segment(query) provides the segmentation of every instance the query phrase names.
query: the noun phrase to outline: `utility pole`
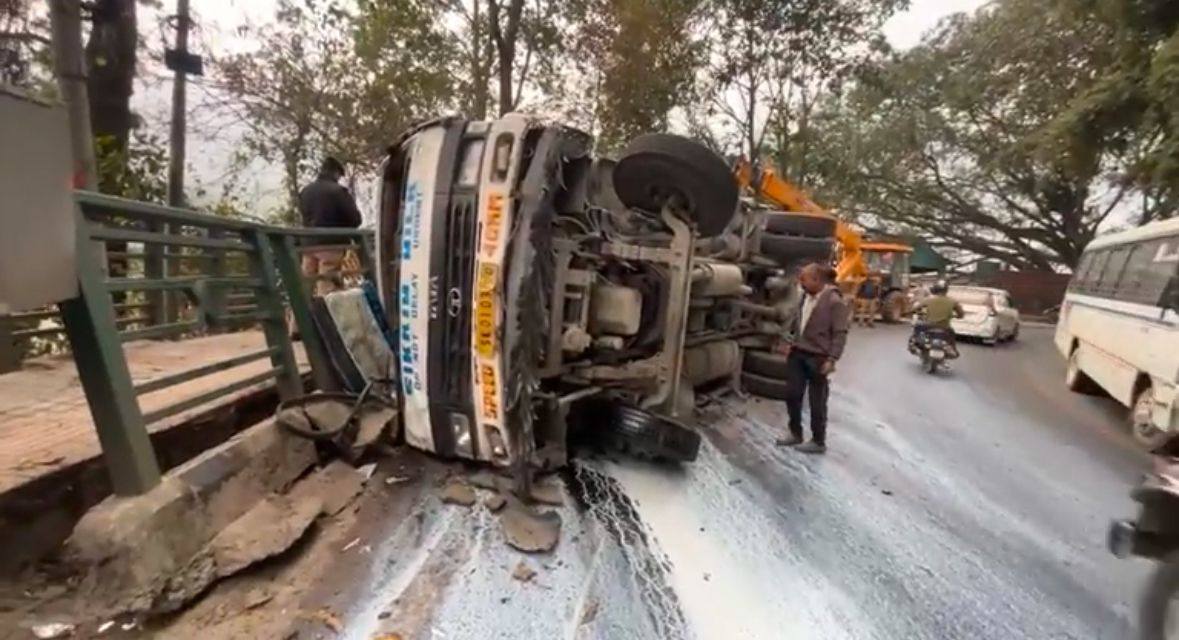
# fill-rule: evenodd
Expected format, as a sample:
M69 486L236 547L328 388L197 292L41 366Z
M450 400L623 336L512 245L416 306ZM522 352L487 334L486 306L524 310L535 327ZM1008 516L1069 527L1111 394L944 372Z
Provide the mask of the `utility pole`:
M187 73L191 70L183 62L189 57L188 48L188 38L190 25L189 0L177 0L176 29L176 46L174 50L167 52L167 67L175 71L174 77L170 139L170 154L168 188L168 205L176 207L184 205L184 176L186 116L186 97Z
M74 187L97 190L97 174L92 131L90 119L85 60L83 55L81 29L81 9L79 0L51 0L50 13L55 70L62 97L66 104L70 129L71 150L74 163Z
M188 52L188 38L191 25L189 0L177 0L177 9L174 17L176 26L176 47L165 52L165 64L174 74L167 197L169 206L185 207L184 185L186 152L186 94L188 74L202 75L202 59ZM149 292L149 313L155 322L172 323L178 315L178 300L166 291ZM169 269L163 246L148 246L145 267L148 277L167 277ZM167 232L167 228L159 228L154 231Z

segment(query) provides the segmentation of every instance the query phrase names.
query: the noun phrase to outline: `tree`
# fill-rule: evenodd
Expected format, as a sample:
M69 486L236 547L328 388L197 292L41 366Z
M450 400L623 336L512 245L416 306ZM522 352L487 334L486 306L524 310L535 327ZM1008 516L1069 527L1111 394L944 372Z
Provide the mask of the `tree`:
M127 146L134 119L130 104L136 70L138 39L136 15L136 0L97 0L90 4L91 27L85 50L87 65L87 79L92 129L96 138L110 137L115 150L121 153Z
M699 134L730 151L735 147L753 158L760 158L767 134L766 122L776 122L779 131L789 131L794 87L809 87L812 91L842 78L861 61L861 57L880 48L880 29L889 16L908 5L908 0L711 0L707 9L714 20L710 30L710 65L706 73L703 110L693 118Z
M830 100L823 112L825 195L845 209L930 238L935 244L1003 262L1020 269L1049 269L1073 266L1100 226L1126 202L1132 187L1120 178L1119 168L1127 161L1121 150L1106 149L1083 162L1063 162L1040 153L1037 145L1044 130L1059 114L1062 105L1094 85L1094 70L1107 65L1111 51L1103 32L1057 5L1034 0L1003 0L979 12L973 19L959 15L949 20L921 46L863 76L848 100Z
M1085 90L1065 101L1065 108L1047 125L1039 142L1042 155L1062 157L1073 166L1091 163L1107 153L1124 154L1130 158L1122 178L1134 183L1143 199L1138 222L1172 216L1179 205L1179 4L1169 0L1110 0L1096 3L1085 0L1061 0L1062 11L1101 35L1110 56L1092 69L1094 80Z
M668 116L674 108L690 104L694 97L694 77L703 61L703 38L697 35L703 25L702 0L588 0L569 4L572 9L566 19L573 23L570 58L585 81L580 89L582 105L596 123L597 145L602 152L616 151L638 134L668 128Z
M289 205L278 216L285 222L295 222L297 192L324 154L333 154L355 169L371 169L394 138L413 122L451 108L454 84L450 71L456 60L432 3L425 0L361 0L353 12L343 3L306 0L281 0L275 24L250 30L259 43L259 50L214 60L214 67L229 99L213 106L231 111L248 130L243 141L256 156L282 163Z

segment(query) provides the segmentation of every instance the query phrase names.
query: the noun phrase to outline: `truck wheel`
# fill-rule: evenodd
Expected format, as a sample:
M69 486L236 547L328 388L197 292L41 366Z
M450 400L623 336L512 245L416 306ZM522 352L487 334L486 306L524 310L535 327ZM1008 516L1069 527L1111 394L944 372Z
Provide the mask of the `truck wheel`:
M886 294L881 305L881 314L883 322L893 324L900 322L905 314L906 304L905 296L902 292L894 290Z
M1066 374L1066 385L1071 391L1085 395L1095 395L1099 393L1099 388L1093 380L1081 370L1079 363L1079 348L1075 348L1070 355L1067 365Z
M729 168L722 158L703 145L687 138L670 134L656 133L642 135L630 141L613 169L613 182L618 198L627 206L657 213L669 199L676 198L703 237L712 237L722 233L736 214L739 195L738 188Z
M760 242L759 253L776 261L781 264L787 264L807 259L814 260L824 260L831 257L834 247L834 241L829 238L811 238L782 235L771 233L763 233Z
M748 350L744 352L743 365L743 372L777 380L785 380L787 376L787 357L780 354L768 351Z
M753 395L766 398L785 401L789 395L789 386L785 381L747 372L742 374L742 386L744 390Z
M811 238L834 238L836 227L836 220L832 217L801 213L779 212L771 212L766 215L765 230L770 233L799 236Z
M1170 440L1173 434L1157 427L1153 420L1153 390L1148 386L1137 394L1130 412L1130 423L1133 434L1136 440L1147 449L1152 451L1160 447Z
M1144 593L1139 609L1139 625L1142 640L1179 640L1179 553L1173 552L1163 559L1156 568Z
M578 413L577 420L580 430L579 437L583 440L590 440L638 458L674 462L693 462L697 457L701 442L700 435L679 422L667 417L658 415L641 408L610 399L596 398L578 404L576 408Z

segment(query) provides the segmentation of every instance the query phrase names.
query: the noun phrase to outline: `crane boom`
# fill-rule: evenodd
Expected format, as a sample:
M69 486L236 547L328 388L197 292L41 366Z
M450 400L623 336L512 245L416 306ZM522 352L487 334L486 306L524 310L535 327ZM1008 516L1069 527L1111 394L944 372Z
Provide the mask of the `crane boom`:
M835 238L840 248L840 256L836 268L838 282L854 285L866 278L869 272L863 257L863 236L859 231L818 204L804 191L787 180L779 176L771 169L762 169L756 179L757 185L753 184L755 180L753 167L749 161L742 158L735 167L735 176L740 186L750 188L759 196L788 212L828 216L836 219Z

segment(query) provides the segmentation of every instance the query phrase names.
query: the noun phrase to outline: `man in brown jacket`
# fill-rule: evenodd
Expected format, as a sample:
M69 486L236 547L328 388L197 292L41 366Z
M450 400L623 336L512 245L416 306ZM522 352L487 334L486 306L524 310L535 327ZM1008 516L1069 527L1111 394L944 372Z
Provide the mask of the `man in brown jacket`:
M829 378L844 350L849 326L849 307L834 282L836 273L828 266L815 263L805 267L799 277L804 294L800 312L793 323L787 361L788 408L790 437L776 441L781 447L798 445L798 451L820 455L826 451L826 431ZM812 441L803 445L802 406L804 394L809 395Z

